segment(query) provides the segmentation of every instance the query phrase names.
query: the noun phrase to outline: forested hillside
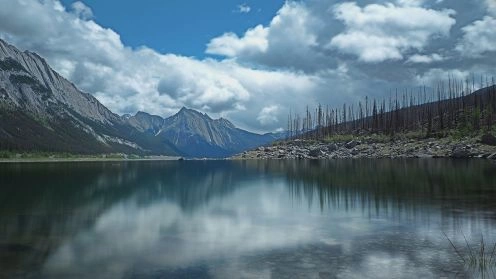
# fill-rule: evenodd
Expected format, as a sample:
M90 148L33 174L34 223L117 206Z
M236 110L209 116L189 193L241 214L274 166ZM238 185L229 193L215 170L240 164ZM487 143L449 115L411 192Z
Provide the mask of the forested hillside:
M435 136L442 136L452 133L463 135L481 131L490 131L496 120L496 86L493 78L481 77L480 82L477 86L473 76L472 80L459 81L450 79L446 82L441 82L433 89L428 90L425 86L414 90L399 92L391 92L389 98L380 100L365 98L364 102L350 105L345 104L340 108L334 108L319 106L313 110L307 108L304 116L291 113L288 118L288 138L308 138L321 139L336 135L354 135L375 134L394 135L398 133L415 132L426 137Z

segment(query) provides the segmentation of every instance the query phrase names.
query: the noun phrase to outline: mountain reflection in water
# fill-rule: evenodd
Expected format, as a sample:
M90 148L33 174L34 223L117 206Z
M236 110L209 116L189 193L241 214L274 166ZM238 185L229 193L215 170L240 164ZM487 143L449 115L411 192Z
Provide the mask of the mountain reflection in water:
M495 165L485 161L417 160L353 160L319 161L292 160L288 161L190 161L46 164L0 164L0 277L27 278L208 278L424 278L444 276L470 276L457 260L456 255L442 234L446 232L456 243L462 243L461 230L471 240L477 240L482 233L489 244L495 240L496 184Z

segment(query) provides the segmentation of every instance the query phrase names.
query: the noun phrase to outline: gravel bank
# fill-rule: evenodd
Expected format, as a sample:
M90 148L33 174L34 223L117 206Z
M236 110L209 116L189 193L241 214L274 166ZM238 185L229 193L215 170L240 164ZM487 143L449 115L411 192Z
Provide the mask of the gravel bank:
M324 159L359 158L471 158L486 158L496 160L496 146L483 143L478 139L467 138L460 140L445 139L397 140L389 142L373 142L365 140L354 140L347 142L328 142L318 141L296 140L272 146L262 147L236 155L232 159Z

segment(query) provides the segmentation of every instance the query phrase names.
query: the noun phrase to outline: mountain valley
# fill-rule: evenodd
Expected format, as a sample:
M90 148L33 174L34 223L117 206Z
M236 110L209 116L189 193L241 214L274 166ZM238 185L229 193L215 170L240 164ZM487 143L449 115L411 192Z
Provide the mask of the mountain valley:
M76 86L53 70L44 59L34 52L22 51L0 39L0 150L27 152L39 151L50 152L63 152L79 154L93 154L118 153L144 155L166 155L202 158L207 157L227 157L251 148L266 144L278 139L282 135L270 134L259 135L237 128L227 119L214 119L193 109L183 108L176 114L167 118L151 115L145 112L139 112L134 115L119 116L108 109L90 94L80 91Z

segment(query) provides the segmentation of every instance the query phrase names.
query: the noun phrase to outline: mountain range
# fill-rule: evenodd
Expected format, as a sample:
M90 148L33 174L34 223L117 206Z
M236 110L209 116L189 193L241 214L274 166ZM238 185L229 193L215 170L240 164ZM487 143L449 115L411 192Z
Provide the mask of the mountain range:
M116 153L147 155L170 155L190 157L226 157L279 139L283 134L256 134L235 127L231 122L224 118L214 119L193 109L183 108L175 115L165 118L140 111L134 115L119 116L108 109L89 93L82 92L72 83L53 70L44 59L37 54L29 51L22 51L0 39L0 150L65 152L83 154Z
M138 112L135 116L125 115L122 117L124 121L137 130L142 133L162 140L170 143L180 151L184 155L190 157L225 157L259 146L266 144L281 138L283 134L279 134L269 133L261 135L243 130L236 127L228 120L224 118L216 119L210 118L207 114L203 114L195 110L183 107L179 112L172 116L167 118L149 114L145 112Z

